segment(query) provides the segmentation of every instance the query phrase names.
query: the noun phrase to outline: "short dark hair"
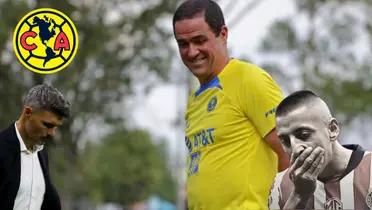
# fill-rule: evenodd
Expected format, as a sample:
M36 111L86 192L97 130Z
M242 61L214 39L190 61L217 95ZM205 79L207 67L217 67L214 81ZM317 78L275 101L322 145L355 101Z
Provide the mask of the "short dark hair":
M222 28L225 24L225 22L223 14L221 9L217 3L211 0L187 0L178 7L173 17L173 29L174 31L175 24L176 22L181 20L194 18L196 16L204 13L204 18L206 22L217 37L220 33Z
M68 100L64 97L62 93L55 88L50 85L46 84L41 84L35 86L31 88L26 96L23 101L23 106L28 106L39 109L52 112L58 115L58 116L68 118L70 115L70 104Z
M277 107L276 112L276 116L282 116L287 114L295 109L301 105L307 104L310 101L314 99L320 99L320 97L316 94L313 92L309 90L302 90L294 92L288 96L284 99L282 101Z

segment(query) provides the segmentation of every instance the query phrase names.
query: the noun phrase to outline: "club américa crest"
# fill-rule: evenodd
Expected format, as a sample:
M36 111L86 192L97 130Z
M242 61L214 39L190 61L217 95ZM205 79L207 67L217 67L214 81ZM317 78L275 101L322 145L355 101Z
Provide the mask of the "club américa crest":
M210 100L207 107L207 111L210 112L214 110L217 104L217 97L215 96L213 96Z
M76 54L78 47L78 34L75 26L68 16L57 10L49 8L41 8L32 11L25 15L18 23L14 31L13 40L13 45L16 56L23 66L34 72L42 74L51 74L60 71L70 64Z

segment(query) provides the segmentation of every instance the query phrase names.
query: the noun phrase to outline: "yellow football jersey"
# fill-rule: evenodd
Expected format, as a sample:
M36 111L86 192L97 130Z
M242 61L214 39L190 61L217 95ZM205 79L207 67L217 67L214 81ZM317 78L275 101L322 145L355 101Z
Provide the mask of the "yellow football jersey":
M189 209L205 209L209 210L230 209L263 209L268 208L268 200L270 188L277 172L277 157L263 138L275 127L275 109L283 97L280 89L267 72L256 66L236 59L231 59L221 73L209 83L202 86L190 95L185 115L186 125L186 132L185 143L188 149L187 166L187 192Z

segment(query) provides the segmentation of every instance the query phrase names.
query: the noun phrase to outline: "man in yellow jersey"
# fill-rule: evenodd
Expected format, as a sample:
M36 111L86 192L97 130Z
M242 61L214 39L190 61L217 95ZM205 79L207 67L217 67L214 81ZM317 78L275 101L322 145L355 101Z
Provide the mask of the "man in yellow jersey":
M289 159L282 147L275 130L275 111L276 107L282 99L282 94L280 89L267 72L256 66L236 59L231 59L228 54L227 47L228 30L220 7L214 2L210 0L189 0L181 4L176 11L173 18L173 24L174 34L177 41L181 57L184 63L200 82L200 87L190 95L185 115L186 125L186 133L185 142L188 149L187 166L187 192L189 209L217 210L222 209L264 209L268 207L268 198L271 185L278 170L284 170L289 164Z

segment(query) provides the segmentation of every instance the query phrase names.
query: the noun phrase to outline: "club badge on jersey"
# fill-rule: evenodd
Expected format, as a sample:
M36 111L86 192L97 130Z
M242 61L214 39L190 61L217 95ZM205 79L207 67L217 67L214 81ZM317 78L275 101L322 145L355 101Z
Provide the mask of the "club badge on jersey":
M209 102L208 105L207 109L209 113L210 112L214 110L217 104L217 97L215 96L213 96Z

